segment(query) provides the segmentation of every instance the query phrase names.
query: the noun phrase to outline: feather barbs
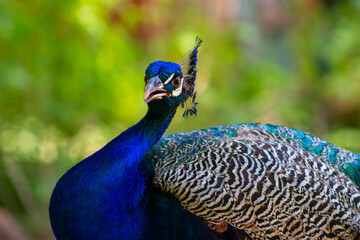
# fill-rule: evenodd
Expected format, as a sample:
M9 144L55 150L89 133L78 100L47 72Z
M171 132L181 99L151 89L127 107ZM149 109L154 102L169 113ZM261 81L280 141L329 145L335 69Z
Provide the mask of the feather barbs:
M180 60L178 64L180 65L183 75L184 80L183 83L183 87L186 92L187 97L185 99L182 103L182 107L186 109L184 112L183 117L187 117L189 115L197 115L197 102L195 102L196 97L195 84L197 72L196 66L197 62L197 57L198 49L202 43L202 39L200 37L196 37L195 42L195 47L186 55Z

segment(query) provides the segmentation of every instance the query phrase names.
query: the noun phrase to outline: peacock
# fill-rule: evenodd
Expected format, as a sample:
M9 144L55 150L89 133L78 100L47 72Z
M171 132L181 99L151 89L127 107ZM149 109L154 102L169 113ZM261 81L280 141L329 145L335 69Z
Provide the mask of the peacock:
M269 124L247 123L222 126L169 136L161 137L171 121L178 107L190 105L183 116L196 115L196 93L195 88L197 52L202 40L198 38L195 46L186 59L179 64L159 61L150 64L145 72L145 88L144 99L149 108L145 117L138 123L121 134L97 152L71 168L57 183L51 198L49 211L52 228L57 239L268 239L358 239L360 235L360 156L331 144L310 134L290 128Z
M50 221L55 237L59 240L100 240L117 239L121 240L146 239L237 239L248 236L242 230L231 227L225 232L219 232L209 228L203 219L186 211L174 197L163 192L158 188L152 187L153 172L146 157L147 152L157 143L169 125L178 107L182 105L190 106L185 110L185 115L196 114L195 89L197 53L202 40L197 37L195 46L183 61L181 66L171 62L157 61L150 64L145 71L145 81L144 100L148 106L148 110L144 118L111 141L101 149L77 164L65 173L57 183L51 196L49 210Z

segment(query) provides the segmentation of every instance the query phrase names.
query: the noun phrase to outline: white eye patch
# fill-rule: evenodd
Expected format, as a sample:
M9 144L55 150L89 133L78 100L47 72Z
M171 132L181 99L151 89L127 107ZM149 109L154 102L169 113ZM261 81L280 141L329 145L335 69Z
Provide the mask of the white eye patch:
M172 96L175 97L179 96L181 94L182 90L183 82L184 78L181 78L181 82L180 86L176 89L172 91Z
M182 77L180 86L176 89L172 91L172 96L175 97L179 96L180 95L182 91L182 87L184 78L183 79ZM175 74L174 72L164 83L164 85L168 84L173 78Z
M170 82L175 74L174 72L164 83L164 85L165 85Z

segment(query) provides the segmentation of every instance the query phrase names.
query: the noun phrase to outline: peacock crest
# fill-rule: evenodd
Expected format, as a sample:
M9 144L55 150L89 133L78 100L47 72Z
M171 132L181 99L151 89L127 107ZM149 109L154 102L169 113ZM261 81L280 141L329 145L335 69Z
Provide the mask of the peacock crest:
M193 115L197 116L197 104L199 104L195 101L196 97L195 84L197 73L196 64L197 66L197 57L198 49L203 41L200 37L196 37L195 43L195 47L186 55L178 63L180 66L184 75L183 74L184 82L184 88L186 91L187 96L183 102L182 103L182 108L186 108L183 114L183 117L185 117Z

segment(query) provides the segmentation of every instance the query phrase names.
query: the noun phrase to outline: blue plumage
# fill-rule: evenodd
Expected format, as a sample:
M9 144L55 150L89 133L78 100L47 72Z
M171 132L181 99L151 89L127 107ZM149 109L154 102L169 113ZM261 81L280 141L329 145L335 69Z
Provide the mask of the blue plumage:
M165 81L174 73L182 77L183 77L182 70L181 72L181 67L177 64L176 63L160 61L156 61L156 62L151 63L148 67L145 72L145 78L149 79L155 76L156 75L158 75L160 79L164 82Z
M141 167L140 163L149 148L157 142L170 123L175 111L169 109L168 113L164 110L163 115L158 117L153 116L150 109L146 116L139 123L125 131L99 151L79 163L71 169L60 179L55 188L50 202L50 217L55 236L59 239L137 239L141 236L144 213L143 205L141 204L146 186L147 174ZM165 107L158 103L156 107Z
M151 64L147 69L145 78L147 84L144 98L148 105L149 109L145 117L138 123L121 134L97 152L82 161L69 170L57 183L52 195L50 203L50 216L52 228L57 239L140 239L145 229L146 215L145 192L149 175L141 165L142 160L146 153L161 137L170 123L180 103L186 100L188 94L173 94L175 89L180 86L174 86L174 80L170 79L168 84L164 85L164 81L172 75L176 77L182 77L181 67L173 63L159 61Z

